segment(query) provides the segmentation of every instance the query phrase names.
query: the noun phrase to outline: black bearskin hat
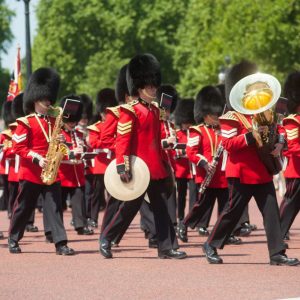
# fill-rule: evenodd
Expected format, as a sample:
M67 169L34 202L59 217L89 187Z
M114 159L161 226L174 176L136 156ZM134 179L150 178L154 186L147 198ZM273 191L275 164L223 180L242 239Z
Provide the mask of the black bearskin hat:
M41 100L49 100L52 106L56 101L60 84L60 79L59 75L55 70L51 68L47 68L43 67L36 70L30 77L24 92L23 107L26 114L29 113L34 112L34 102Z
M158 61L152 54L147 53L145 54L139 54L133 57L130 61L127 68L126 78L127 82L128 89L130 96L138 96L138 89L142 89L148 85L156 87L159 87L161 83L161 78L160 65Z
M199 92L196 97L196 99L194 107L194 117L197 124L199 124L203 122L205 116L211 114L220 116L222 113L224 108L225 102L225 100L222 95L221 91L217 87L211 86L204 86Z
M118 105L117 101L115 97L115 92L113 89L109 88L105 88L101 90L100 90L97 95L96 106L96 110L98 114L100 113L104 113L107 107L113 107Z
M178 99L178 94L176 88L172 85L168 84L164 84L159 87L158 86L157 93L157 99L160 104L161 98L161 97L163 93L171 96L172 98L172 103L170 108L170 112L173 113L176 107Z
M293 72L288 75L284 85L283 92L285 97L288 99L287 106L289 113L295 113L297 112L297 108L300 104L300 72L298 71L294 71L296 72Z
M17 95L12 102L12 109L11 107L12 116L15 120L19 118L24 117L25 115L23 108L23 93L21 93Z
M247 60L242 60L241 62L232 66L227 73L225 77L225 92L227 104L228 108L231 108L229 101L229 95L231 90L236 83L243 78L249 75L257 73L258 71L256 64Z
M7 126L15 121L15 120L12 116L11 109L12 105L12 101L7 101L3 103L2 108L2 117L4 121L6 127L9 127Z
M181 99L177 104L174 114L175 123L176 125L187 124L195 124L193 111L194 109L194 99Z
M93 115L93 103L90 97L86 94L81 94L80 97L83 104L83 106L82 119L86 119L91 120Z
M63 119L64 122L79 122L82 116L83 108L83 104L81 101L81 100L80 96L79 96L72 94L63 97L60 102L60 107L64 108L67 99L79 101L80 102L74 102L74 104L70 105L69 100L67 103L63 116L64 116Z
M120 103L125 103L125 100L126 96L129 96L129 93L127 85L126 76L127 68L127 64L120 69L118 75L115 88L115 92L116 100Z

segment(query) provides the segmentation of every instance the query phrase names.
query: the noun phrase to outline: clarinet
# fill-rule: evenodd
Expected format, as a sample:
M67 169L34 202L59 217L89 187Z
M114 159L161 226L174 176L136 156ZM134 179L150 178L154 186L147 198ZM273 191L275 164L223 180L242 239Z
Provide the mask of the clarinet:
M212 161L212 167L210 172L207 172L205 177L199 189L199 193L202 194L203 194L210 183L214 175L221 155L222 155L224 148L222 145L222 142L221 142L218 147Z

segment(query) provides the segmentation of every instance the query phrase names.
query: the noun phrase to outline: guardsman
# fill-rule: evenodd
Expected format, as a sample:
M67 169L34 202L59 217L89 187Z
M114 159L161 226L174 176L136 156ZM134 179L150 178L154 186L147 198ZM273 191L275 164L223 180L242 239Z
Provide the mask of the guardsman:
M280 153L284 144L284 140L280 134L272 151L267 153L267 158L263 161L259 154L259 149L263 146L261 134L265 134L265 127L259 125L254 127L253 112L264 111L279 99L280 93L280 83L273 77L266 74L256 73L256 65L243 60L241 63L233 66L227 75L225 83L226 91L232 106L236 107L238 111L229 111L220 118L222 139L222 143L228 154L226 168L226 177L228 181L229 193L229 202L223 210L203 247L204 252L209 263L218 264L223 262L217 252L216 248L223 248L227 240L240 218L246 206L253 196L263 217L271 265L296 265L300 262L295 258L289 258L285 255L286 247L282 239L278 207L272 175L266 164L268 158L275 159ZM244 114L245 110L248 114Z
M128 65L126 75L129 94L137 100L133 101L128 104L121 106L116 143L116 155L117 171L120 176L121 181L127 183L131 181L132 177L129 161L131 155L135 155L144 160L150 171L150 182L146 191L149 197L153 210L157 233L158 245L158 256L161 258L173 258L178 259L187 257L184 252L177 251L178 245L174 229L171 222L164 199L165 195L164 181L167 175L163 162L162 151L160 137L160 111L152 102L156 97L156 91L161 81L160 67L159 63L153 55L149 54L140 54L131 59ZM125 223L131 222L138 211L144 198L144 193L140 197L134 200L125 202L123 206L119 208L119 214L122 214L124 220L118 219L117 223L115 217L102 233L100 243L100 251L103 256L107 257L112 257L110 250L111 242L123 227Z
M287 105L290 115L282 120L286 133L288 147L284 154L288 162L284 174L286 181L286 192L280 206L280 214L282 237L286 237L300 209L300 203L299 199L300 191L300 173L299 169L300 163L300 151L299 153L300 140L300 72L296 71L289 74L285 82L284 89L284 95L288 100Z
M13 144L14 152L20 156L19 187L19 192L14 206L10 224L8 244L10 253L21 253L19 242L23 236L27 222L32 212L35 208L39 195L42 194L44 199L44 214L50 227L57 255L73 255L75 251L67 246L67 237L62 218L61 193L61 188L58 180L51 185L47 185L42 181L41 176L42 171L48 162L45 158L51 141L52 133L55 128L55 118L49 116L49 106L55 103L59 87L60 81L58 73L54 70L50 68L38 68L31 76L24 92L24 112L30 114L17 120L18 126L13 136ZM57 136L58 140L62 140L62 136Z

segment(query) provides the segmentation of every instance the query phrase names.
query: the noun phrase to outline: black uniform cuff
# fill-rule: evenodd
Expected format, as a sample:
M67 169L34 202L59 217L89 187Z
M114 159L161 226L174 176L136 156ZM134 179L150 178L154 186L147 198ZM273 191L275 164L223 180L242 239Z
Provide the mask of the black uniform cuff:
M252 133L253 132L249 132L245 134L245 137L247 145L255 144L256 142L256 141Z
M120 174L124 174L125 172L125 164L119 164L121 165L117 165L117 173Z
M168 144L167 140L162 140L162 146L164 149L169 148L169 142Z
M203 159L201 160L200 161L198 164L199 167L203 167L203 168L208 164L207 161L206 161Z
M35 157L32 159L32 161L33 163L39 165L39 159Z

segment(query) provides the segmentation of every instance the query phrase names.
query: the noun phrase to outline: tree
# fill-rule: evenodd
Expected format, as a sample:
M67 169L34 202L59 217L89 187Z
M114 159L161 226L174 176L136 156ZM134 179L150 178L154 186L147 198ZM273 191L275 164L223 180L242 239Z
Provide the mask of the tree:
M14 16L14 13L6 7L5 2L4 0L0 0L0 55L2 52L7 53L7 49L12 39L12 33L10 27L11 18ZM8 71L2 69L2 67L0 64L0 107L2 107L2 104L6 99L9 83L10 78L9 77Z
M39 27L37 36L34 41L33 50L33 64L35 68L45 65L55 67L61 75L62 79L61 95L71 92L85 92L95 96L98 90L104 87L113 87L118 70L134 55L139 52L152 52L161 61L165 82L177 82L179 74L173 69L173 55L176 43L175 38L176 31L185 11L186 1L175 0L171 2L166 0L156 0L151 2L132 0L109 0L105 1L91 0L46 0L39 3L37 13Z
M205 0L201 1L191 0L185 18L178 29L177 36L179 44L175 52L175 69L180 73L179 90L190 96L195 95L204 85L217 83L217 76L219 68L224 62L224 56L229 55L233 63L239 62L243 57L257 62L262 71L269 72L282 80L289 71L299 67L300 46L298 42L300 33L300 2L293 0L280 0L272 1L246 0L242 1L236 0Z

